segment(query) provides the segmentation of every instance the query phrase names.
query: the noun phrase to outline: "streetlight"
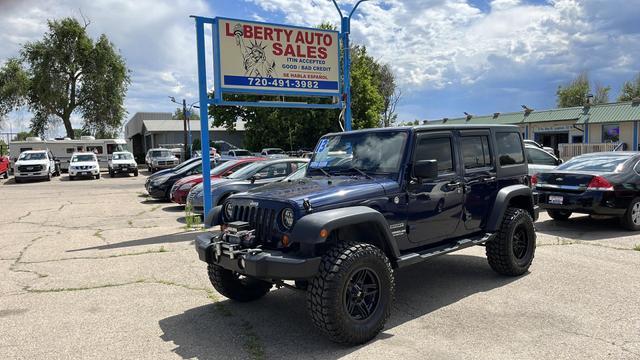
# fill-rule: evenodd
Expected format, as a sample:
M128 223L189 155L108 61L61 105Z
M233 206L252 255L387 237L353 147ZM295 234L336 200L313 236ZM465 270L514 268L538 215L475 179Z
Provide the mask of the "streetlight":
M344 53L343 58L343 67L344 89L346 98L345 111L345 130L348 131L352 130L351 100L350 81L350 46L349 42L350 26L350 22L353 14L361 3L370 0L359 0L353 7L348 16L344 16L340 8L335 0L332 0L341 18L341 35L343 42L343 49Z
M190 112L193 107L200 108L194 105L200 101L197 101L189 105L189 110L187 110L186 99L183 99L181 103L177 101L173 96L169 96L171 102L175 103L180 105L181 104L183 108L183 114L184 136L184 157L183 161L188 160L191 156L191 150L192 146L191 142L191 133L189 117Z

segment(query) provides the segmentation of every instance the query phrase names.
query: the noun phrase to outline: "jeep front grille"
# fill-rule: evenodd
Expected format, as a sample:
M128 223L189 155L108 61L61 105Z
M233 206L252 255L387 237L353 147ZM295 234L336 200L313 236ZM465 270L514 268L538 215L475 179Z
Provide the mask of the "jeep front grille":
M233 217L232 221L244 221L249 222L252 228L256 230L255 235L259 242L260 243L266 243L271 242L273 225L275 223L276 215L276 210L267 208L251 206L234 205L233 212Z

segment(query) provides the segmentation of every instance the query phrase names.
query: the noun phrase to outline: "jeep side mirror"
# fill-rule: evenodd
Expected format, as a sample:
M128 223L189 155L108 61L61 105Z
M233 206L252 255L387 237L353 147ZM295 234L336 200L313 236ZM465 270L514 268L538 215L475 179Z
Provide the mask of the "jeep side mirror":
M556 166L557 165L561 165L563 162L563 160L562 159L558 159L557 162Z
M433 180L438 177L438 164L437 160L420 160L415 163L414 166L413 172L416 177L420 179L424 179Z

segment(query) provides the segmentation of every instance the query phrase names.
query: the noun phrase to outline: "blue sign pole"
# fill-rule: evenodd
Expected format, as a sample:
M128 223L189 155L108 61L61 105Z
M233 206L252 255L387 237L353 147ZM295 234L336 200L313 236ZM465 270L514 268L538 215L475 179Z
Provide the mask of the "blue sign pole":
M345 131L352 131L351 93L350 74L350 42L349 38L350 32L350 22L354 13L360 4L369 0L359 0L352 9L348 16L343 16L342 12L337 4L336 0L332 0L341 18L341 30L340 34L343 42L343 86L345 97Z
M198 74L199 94L200 110L200 128L202 159L203 187L203 195L204 215L206 216L212 208L210 171L211 167L209 152L209 138L208 107L209 102L208 98L207 89L206 60L205 52L204 21L200 18L196 18L196 31Z

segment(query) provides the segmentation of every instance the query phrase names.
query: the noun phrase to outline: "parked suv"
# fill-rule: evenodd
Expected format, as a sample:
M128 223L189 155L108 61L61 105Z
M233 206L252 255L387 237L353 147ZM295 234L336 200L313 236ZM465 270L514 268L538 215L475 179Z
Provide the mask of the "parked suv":
M518 276L528 271L534 257L536 236L533 223L538 216L531 188L527 186L527 162L519 129L512 126L448 126L443 125L378 129L330 134L321 138L303 179L272 184L268 187L230 196L223 204L214 208L204 219L207 226L220 225L220 230L200 234L195 241L199 259L208 263L208 275L213 286L220 294L237 301L251 301L266 295L273 285L293 287L283 280L295 280L296 287L306 291L308 311L314 324L332 340L350 344L365 343L380 332L390 314L394 291L394 269L417 263L474 245L486 246L486 254L490 268L503 275Z
M129 152L126 151L122 152L114 152L111 158L108 163L108 168L110 177L115 177L116 174L125 174L127 175L133 173L135 177L139 175L138 167L133 155Z
M14 165L14 172L15 182L19 183L25 179L45 179L49 182L53 176L59 175L56 165L55 158L49 150L29 150L21 153Z
M100 169L99 165L98 160L95 153L91 152L78 152L73 154L70 160L68 172L69 176L69 180L73 181L74 180L79 177L95 177L95 179L100 179Z
M152 173L160 169L166 169L175 167L179 163L179 159L173 154L171 150L162 148L155 148L148 151L146 155L145 160L148 170Z

